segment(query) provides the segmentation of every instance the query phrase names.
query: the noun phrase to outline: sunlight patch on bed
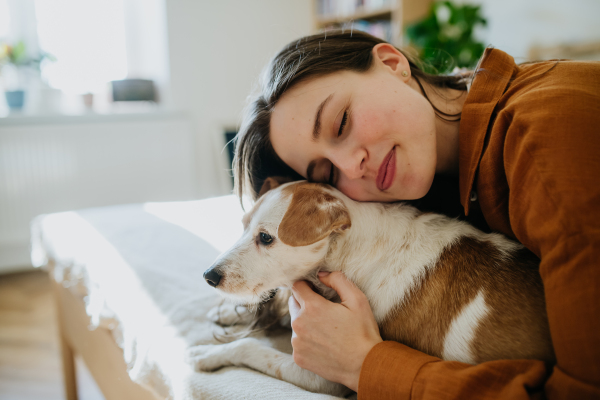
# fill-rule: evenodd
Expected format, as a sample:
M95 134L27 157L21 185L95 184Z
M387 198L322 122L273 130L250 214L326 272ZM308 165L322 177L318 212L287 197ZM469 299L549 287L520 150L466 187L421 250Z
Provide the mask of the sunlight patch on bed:
M244 213L236 196L230 194L229 196L217 197L200 201L194 201L159 203L146 203L142 206L144 211L158 218L182 228L199 237L221 252L231 247L241 236L243 232L242 218Z

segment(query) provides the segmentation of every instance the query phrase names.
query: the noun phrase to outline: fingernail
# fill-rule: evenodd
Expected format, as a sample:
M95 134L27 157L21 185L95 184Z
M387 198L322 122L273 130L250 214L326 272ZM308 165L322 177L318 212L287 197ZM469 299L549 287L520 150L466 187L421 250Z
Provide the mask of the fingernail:
M319 271L321 272L318 272L318 276L322 277L327 276L331 273L329 272L323 271Z

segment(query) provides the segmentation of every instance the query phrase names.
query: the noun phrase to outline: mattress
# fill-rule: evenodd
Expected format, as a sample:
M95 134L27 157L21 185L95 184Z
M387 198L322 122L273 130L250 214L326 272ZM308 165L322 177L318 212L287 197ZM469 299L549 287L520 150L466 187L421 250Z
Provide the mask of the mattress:
M108 328L121 349L131 380L152 390L162 399L336 399L331 396L308 392L293 385L245 368L229 367L210 373L196 372L185 361L185 352L189 347L202 344L217 344L213 334L221 329L207 318L206 313L220 302L220 297L204 280L202 275L220 253L233 244L242 233L242 210L237 198L233 195L196 201L134 204L80 210L39 216L32 222L32 262L40 268L52 262L54 278L84 302L91 329ZM290 333L274 336L260 336L260 340L280 350L291 354Z

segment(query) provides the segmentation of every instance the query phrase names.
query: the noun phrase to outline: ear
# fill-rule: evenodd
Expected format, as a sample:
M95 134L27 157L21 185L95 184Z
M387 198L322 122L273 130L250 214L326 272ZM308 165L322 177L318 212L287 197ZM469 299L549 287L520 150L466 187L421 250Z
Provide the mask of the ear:
M278 228L278 238L285 244L296 247L310 245L328 236L335 231L343 231L351 226L349 213L342 201L327 193L321 184L310 183L296 185L291 202Z
M388 43L380 43L373 47L372 53L375 61L377 61L379 65L385 67L390 71L407 83L410 79L410 65L408 60L405 55L392 45ZM407 71L408 75L403 77L402 73L403 71Z
M293 181L292 179L287 177L276 176L274 177L268 177L264 182L258 195L258 199L259 198L263 195L270 190L272 190L281 185L285 183L287 183Z

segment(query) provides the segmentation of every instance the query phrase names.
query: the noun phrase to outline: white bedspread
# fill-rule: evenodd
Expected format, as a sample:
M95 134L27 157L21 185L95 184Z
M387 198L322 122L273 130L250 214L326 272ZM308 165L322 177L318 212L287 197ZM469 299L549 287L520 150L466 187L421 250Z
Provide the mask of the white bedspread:
M39 216L32 224L33 239L32 258L35 266L45 266L50 259L56 264L55 275L85 300L92 325L108 327L123 350L131 380L150 387L163 399L332 399L336 397L307 392L293 385L245 368L225 368L212 373L197 373L183 361L185 350L192 345L216 343L212 333L217 327L206 319L206 313L220 300L215 291L206 284L202 275L218 254L233 244L242 233L241 219L243 212L234 195L200 201L138 204L99 208ZM262 339L283 351L291 353L290 336L286 335Z

